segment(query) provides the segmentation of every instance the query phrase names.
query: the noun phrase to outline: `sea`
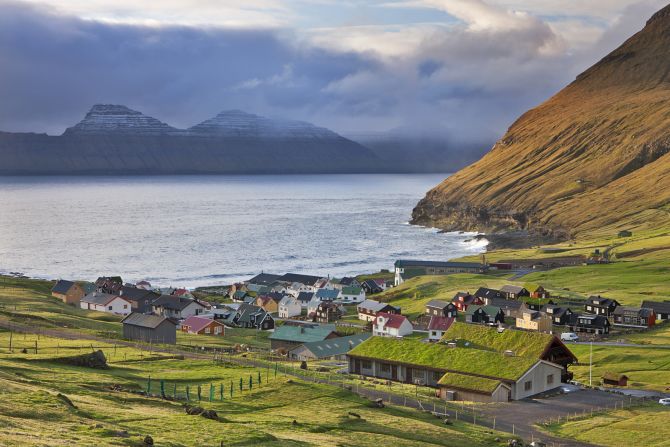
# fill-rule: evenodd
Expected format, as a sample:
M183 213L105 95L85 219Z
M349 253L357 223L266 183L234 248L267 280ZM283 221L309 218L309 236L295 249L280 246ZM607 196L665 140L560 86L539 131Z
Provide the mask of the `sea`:
M223 285L246 279L260 272L279 273L292 272L334 277L392 269L395 259L442 260L485 252L486 240L475 241L472 233L443 233L436 229L410 225L411 210L427 191L445 178L447 174L365 175L191 176L0 177L0 273L15 272L34 278L92 280L102 275L121 275L126 282L149 280L154 286L188 287Z

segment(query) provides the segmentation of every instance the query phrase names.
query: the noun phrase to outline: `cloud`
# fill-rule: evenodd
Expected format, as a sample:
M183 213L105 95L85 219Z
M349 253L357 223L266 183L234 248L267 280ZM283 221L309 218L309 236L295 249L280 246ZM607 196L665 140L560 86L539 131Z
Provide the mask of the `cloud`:
M402 127L444 132L463 140L499 135L519 114L548 97L640 27L653 11L655 1L621 2L623 15L606 16L607 25L574 16L544 19L533 12L514 7L526 2L507 0L492 5L481 0L420 0L411 7L436 8L456 18L451 22L434 23L347 25L298 29L288 26L296 13L278 0L252 0L234 12L235 2L207 0L171 0L147 6L125 0L114 3L98 0L64 0L57 9L26 2L0 2L0 126L1 130L60 132L80 119L92 103L122 103L179 127L188 127L225 109L242 109L250 112L306 120L341 131L371 131ZM222 27L215 6L231 9L228 25ZM538 0L536 8L549 13L557 2ZM184 5L200 13L178 17ZM217 26L202 26L208 10ZM328 8L341 3L322 0ZM394 1L393 8L409 7ZM380 1L375 7L386 9Z

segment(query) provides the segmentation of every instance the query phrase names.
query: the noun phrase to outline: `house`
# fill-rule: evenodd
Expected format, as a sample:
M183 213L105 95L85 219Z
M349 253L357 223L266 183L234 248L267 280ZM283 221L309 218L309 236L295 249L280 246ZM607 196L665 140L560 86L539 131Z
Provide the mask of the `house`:
M129 340L149 343L176 344L176 323L168 318L154 315L147 315L139 313L131 313L124 318L121 322L123 326L123 338Z
M373 323L372 330L373 328L373 335L384 337L402 337L413 333L413 327L409 320L404 316L395 314L380 312L377 315Z
M551 316L553 325L566 325L570 322L570 317L573 313L571 309L566 307L562 307L558 305L554 304L547 304L541 308L541 311Z
M279 309L279 302L284 298L283 294L275 292L268 292L270 293L260 294L256 297L255 304L256 305L262 308L266 311L270 313L277 313Z
M231 298L233 302L240 303L245 302L245 298L248 296L248 292L245 290L234 290L236 291L232 294Z
M133 312L148 313L152 312L152 303L161 295L153 291L136 287L122 286L118 293L121 296L131 302Z
M242 303L237 310L232 319L232 324L244 328L251 328L261 330L269 330L274 329L275 323L273 318L270 313L261 308L261 307L246 303Z
M500 290L506 299L511 300L515 300L519 299L523 297L530 297L529 291L523 287L519 286L511 285L504 285Z
M467 323L491 324L504 323L505 317L505 312L499 307L491 306L487 306L470 306L465 313L465 319Z
M318 305L314 313L313 320L314 322L323 323L329 323L334 322L342 318L343 312L341 306L331 301L321 301Z
M203 313L206 311L206 307L197 300L171 295L161 295L152 302L152 310L155 314L171 318L180 319L184 319L194 315L198 315Z
M151 283L145 280L143 280L138 282L134 285L138 288L146 290L152 290L152 286Z
M499 290L492 289L488 288L480 287L474 294L475 297L483 300L484 304L488 305L489 302L495 299L505 299L505 295Z
M483 299L475 297L467 292L458 292L451 301L456 306L457 310L463 312L467 311L468 307L472 305L479 306L485 304Z
M603 315L586 314L580 315L572 313L567 327L574 332L583 332L597 334L608 334L610 329L610 323L607 317Z
M613 315L614 311L620 304L615 300L611 299L602 297L598 295L589 297L585 304L585 312L591 314L602 315L609 318Z
M80 307L83 309L116 314L121 315L129 315L132 311L132 306L129 301L117 295L95 291L83 297L80 301Z
M383 292L385 290L386 286L385 282L382 280L367 279L369 280L364 281L361 286L363 290L364 290L366 294L375 294Z
M456 273L484 273L489 269L485 264L462 262L448 262L432 261L410 260L398 260L394 262L395 272L395 286L398 286L408 279L418 276L435 275L444 275Z
M64 280L59 280L51 290L52 296L61 300L63 303L68 304L78 305L81 299L86 295L83 288L75 282Z
M314 295L314 292L301 292L297 295L296 299L300 304L302 308L307 308L309 304L309 302L313 299Z
M510 317L515 318L519 310L525 304L520 301L504 299L491 299L487 301L487 305L496 307L502 309L504 313L505 317Z
M313 286L322 278L317 276L300 274L291 273L287 273L277 278L277 281L288 283L299 283L310 286Z
M627 386L628 379L629 379L627 375L616 373L610 372L606 372L601 376L603 385L607 385L625 387Z
M539 332L530 332L479 325L474 325L458 322L454 322L446 332L443 341L454 342L458 345L482 346L500 353L531 357L536 360L542 360L561 365L564 369L561 381L566 382L572 379L572 373L567 370L571 364L577 362L577 358L559 338L551 334Z
M280 302L278 308L278 316L285 319L290 318L296 316L300 316L302 311L302 307L298 299L292 296L285 296Z
M440 397L446 400L461 400L485 402L503 402L522 399L557 388L561 385L562 366L560 365L526 356L511 355L486 349L475 344L469 347L443 343L423 343L417 340L405 339L395 339L373 336L351 350L347 355L349 362L348 371L353 374L437 388Z
M444 301L438 300L431 300L426 303L425 308L425 314L428 316L437 316L441 317L454 318L457 314L457 310L456 306L452 303Z
M670 301L658 302L650 301L646 300L642 302L642 307L652 309L656 316L657 320L670 320Z
M542 286L538 284L528 283L523 286L529 293L531 298L540 299L550 298L550 293Z
M444 334L455 320L455 317L435 316L431 316L430 321L428 325L428 332L429 334L428 339L432 341L439 341L444 335Z
M318 341L308 342L293 348L288 353L288 358L300 361L319 360L346 360L346 354L355 347L372 336L369 332L354 335L329 339Z
M367 299L361 303L357 307L358 319L367 322L374 321L378 313L401 314L401 309L386 303L382 303L374 300Z
M339 283L343 286L360 287L361 285L359 281L354 277L344 277L339 280Z
M336 338L337 336L335 325L329 324L324 325L314 324L306 324L302 325L283 325L276 328L273 334L269 336L271 349L284 349L288 350L299 345L310 342L319 341Z
M337 300L340 296L340 290L336 289L331 289L321 288L317 289L314 295L314 298L320 301L332 301Z
M653 309L649 308L641 308L618 306L613 313L613 324L616 326L643 328L647 329L655 325L656 319L656 315Z
M334 283L328 278L321 278L314 283L314 287L317 289L335 289Z
M265 273L261 273L246 281L247 284L254 284L260 286L269 286L275 282L280 278L280 275Z
M224 336L225 332L225 328L224 324L218 321L200 316L193 315L181 322L180 326L182 331L187 333L194 334Z
M358 303L362 302L366 299L366 295L365 291L359 286L345 286L341 288L340 300L346 303Z
M523 306L519 311L516 318L516 327L520 329L550 333L553 327L551 315L541 311L532 310L525 306Z
M113 294L119 291L123 285L122 277L118 276L113 276L109 277L100 277L94 282L98 292Z

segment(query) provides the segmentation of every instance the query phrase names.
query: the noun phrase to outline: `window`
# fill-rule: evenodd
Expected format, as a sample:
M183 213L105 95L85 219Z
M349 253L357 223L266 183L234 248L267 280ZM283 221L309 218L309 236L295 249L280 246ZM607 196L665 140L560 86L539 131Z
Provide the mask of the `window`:
M586 310L591 311L592 310L592 306L586 306Z
M108 306L108 310L111 310L109 311L113 310L113 306Z
M362 361L361 362L361 368L364 369L372 369L372 363L369 361L364 361L366 360Z
M390 373L391 371L391 365L382 363L381 365L380 363L380 372L385 373Z
M549 374L547 377L547 385L552 385L554 382L554 376L553 374Z
M434 382L438 382L441 378L443 374L439 372L435 371L434 370L432 374L433 380Z
M128 306L125 304L123 305L123 309L127 309Z
M206 329L205 327L205 332L206 334L210 334L211 331L209 327L207 327Z
M533 381L528 381L524 382L524 390L527 391L531 391L533 387L532 382Z

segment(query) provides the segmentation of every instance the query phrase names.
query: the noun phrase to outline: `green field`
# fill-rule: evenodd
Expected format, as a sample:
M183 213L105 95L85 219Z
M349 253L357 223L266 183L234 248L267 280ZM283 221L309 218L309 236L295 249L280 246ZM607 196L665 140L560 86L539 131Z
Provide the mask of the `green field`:
M181 360L122 347L97 343L95 348L102 348L110 357L110 369L101 370L63 365L53 361L54 357L89 351L86 341L40 337L38 354L0 351L0 437L3 445L17 446L66 445L140 445L145 435L151 435L158 446L218 445L223 441L225 445L328 446L375 446L383 444L399 445L474 446L499 445L492 440L499 435L459 421L447 427L430 414L396 408L373 409L367 401L343 389L290 379L269 369L246 368L230 364L217 364L207 360ZM186 415L182 405L187 384L193 400L197 400L197 385L203 386L201 407L217 411L220 421ZM179 401L171 401L130 392L146 389L149 375L152 379L152 393L159 393L159 379L166 380L166 394L171 397L176 383ZM30 336L14 336L30 347L38 337ZM8 346L9 332L0 332L0 346ZM209 402L209 384L216 384L215 401ZM67 396L77 408L70 407L57 393ZM219 385L224 383L224 400L220 398ZM255 385L249 391L247 379L251 376ZM239 378L244 380L244 391L239 391ZM234 385L233 398L229 394L231 380ZM263 379L259 386L256 381L259 371ZM112 384L120 386L122 391L111 389Z
M670 408L661 406L655 403L646 406L630 409L611 411L591 417L584 418L560 424L553 424L546 428L554 435L576 439L580 441L611 447L634 446L670 446Z

